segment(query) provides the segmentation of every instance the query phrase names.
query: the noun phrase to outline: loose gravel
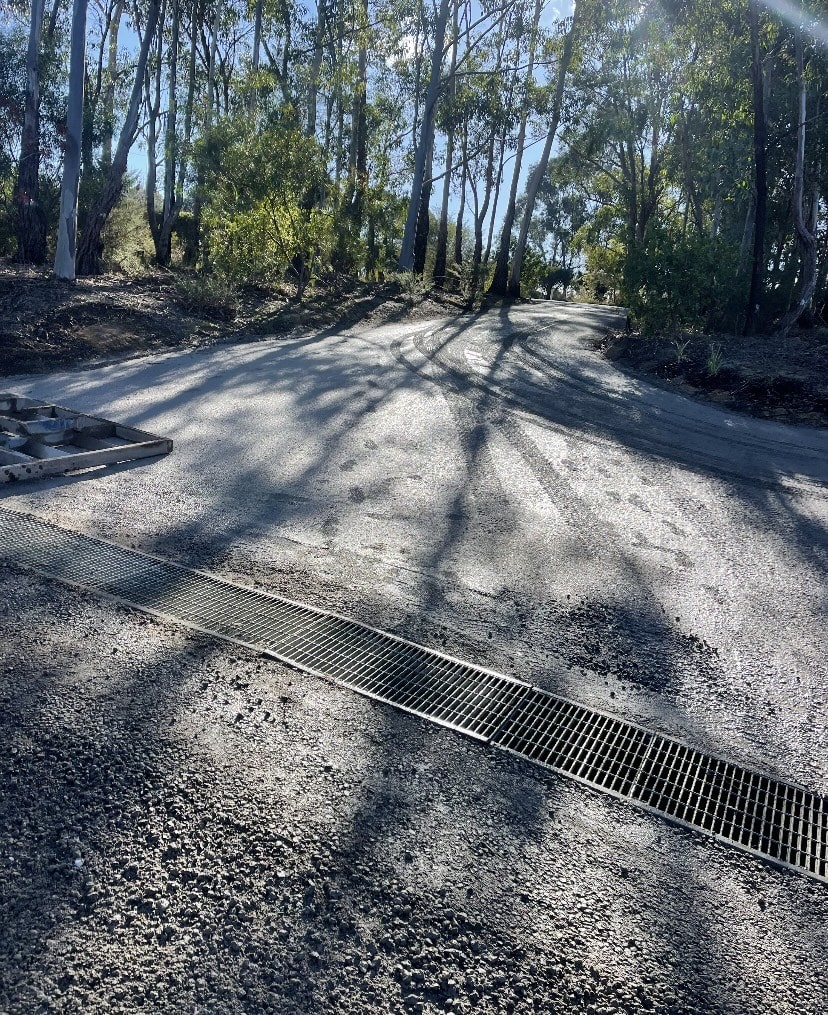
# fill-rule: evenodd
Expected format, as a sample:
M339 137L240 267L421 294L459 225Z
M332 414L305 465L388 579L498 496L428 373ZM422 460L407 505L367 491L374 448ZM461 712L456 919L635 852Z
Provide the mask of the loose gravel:
M40 1012L273 1012L582 1012L592 1015L641 1012L815 1012L827 1010L828 894L822 886L763 864L425 722L395 712L257 655L10 569L0 569L0 980L0 1011L7 1015ZM456 652L452 632L419 619L421 639ZM481 631L477 651L484 655L488 633Z

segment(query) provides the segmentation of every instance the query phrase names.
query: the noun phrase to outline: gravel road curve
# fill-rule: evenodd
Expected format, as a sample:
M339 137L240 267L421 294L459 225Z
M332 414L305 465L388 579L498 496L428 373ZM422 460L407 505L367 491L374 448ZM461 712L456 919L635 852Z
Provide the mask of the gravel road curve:
M5 567L0 570L0 1013L35 1012L672 1012L795 1013L828 1011L828 892L824 886L750 858L433 725L382 707L251 653ZM242 345L2 382L4 386L173 436L175 453L154 462L1 491L8 506L342 612L685 739L694 744L828 793L826 570L826 433L734 417L619 375L588 348L613 317L590 309L532 307L498 315Z

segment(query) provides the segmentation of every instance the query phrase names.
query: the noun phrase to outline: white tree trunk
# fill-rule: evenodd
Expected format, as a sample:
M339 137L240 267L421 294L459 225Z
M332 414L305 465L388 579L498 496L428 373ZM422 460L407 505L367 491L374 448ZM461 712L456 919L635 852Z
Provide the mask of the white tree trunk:
M68 108L67 113L67 140L61 191L58 239L54 270L57 277L68 280L75 280L75 264L78 186L80 173L85 59L87 0L74 0L71 40Z

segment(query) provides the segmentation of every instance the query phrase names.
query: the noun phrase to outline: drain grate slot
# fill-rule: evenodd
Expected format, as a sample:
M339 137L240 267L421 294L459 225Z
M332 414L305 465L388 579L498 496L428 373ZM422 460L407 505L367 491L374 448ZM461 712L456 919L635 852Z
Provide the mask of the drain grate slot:
M303 670L338 682L357 692L450 727L749 852L828 882L828 801L814 793L754 771L508 677L447 656L338 615L235 584L116 544L67 531L23 513L0 508L0 558L43 574L255 648Z

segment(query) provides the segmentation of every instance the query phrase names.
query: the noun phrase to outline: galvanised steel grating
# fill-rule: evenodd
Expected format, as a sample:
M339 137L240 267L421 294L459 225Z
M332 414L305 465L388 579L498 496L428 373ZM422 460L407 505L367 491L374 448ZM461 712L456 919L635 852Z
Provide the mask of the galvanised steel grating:
M138 551L75 533L19 512L0 508L0 559L254 649L310 673L330 679L360 693L455 729L748 852L828 882L828 798L713 756L620 719L561 698L521 681L463 662L338 615L235 584Z

